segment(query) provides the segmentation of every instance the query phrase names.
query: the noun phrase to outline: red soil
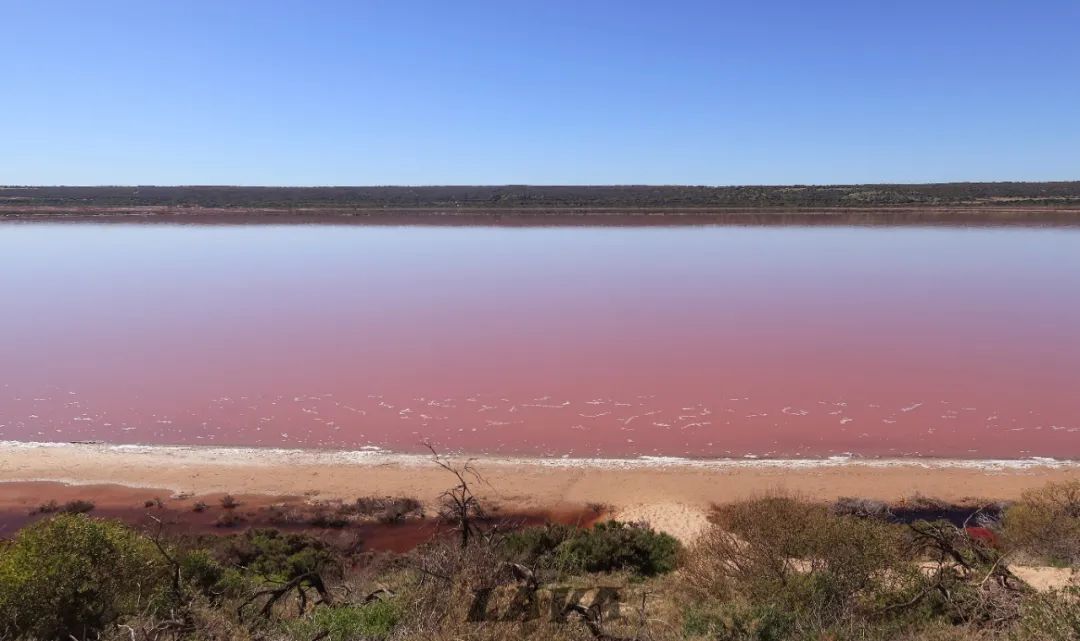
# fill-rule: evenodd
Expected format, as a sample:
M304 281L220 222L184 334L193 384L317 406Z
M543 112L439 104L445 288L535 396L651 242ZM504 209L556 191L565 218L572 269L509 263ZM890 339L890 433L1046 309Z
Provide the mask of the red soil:
M170 496L168 491L112 485L94 485L78 486L47 482L0 483L0 538L11 538L20 527L48 516L37 511L52 500L62 507L66 502L78 500L93 502L94 508L90 513L96 517L114 518L140 528L155 530L161 522L169 534L205 534L226 535L257 527L269 527L296 532L306 532L344 546L360 545L364 550L400 552L407 551L448 530L450 526L433 517L429 508L425 518L411 518L392 524L373 522L352 523L340 528L317 527L304 523L283 524L276 518L284 509L307 519L318 512L320 507L317 497L253 495L235 495L239 505L231 510L243 520L236 527L218 527L215 522L227 510L221 506L222 494L195 496ZM599 517L593 509L519 512L494 511L492 519L503 526L536 525L551 522L589 526ZM193 507L200 501L208 507L197 513Z

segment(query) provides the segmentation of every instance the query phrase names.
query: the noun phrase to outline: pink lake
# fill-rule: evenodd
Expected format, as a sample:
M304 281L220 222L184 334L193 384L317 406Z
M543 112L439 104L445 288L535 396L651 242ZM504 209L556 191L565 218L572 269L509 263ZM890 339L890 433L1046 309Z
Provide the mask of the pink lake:
M417 451L423 441L466 452L551 456L821 457L840 454L966 458L1080 457L1080 228L843 227L384 227L353 225L0 224L0 440L230 445Z

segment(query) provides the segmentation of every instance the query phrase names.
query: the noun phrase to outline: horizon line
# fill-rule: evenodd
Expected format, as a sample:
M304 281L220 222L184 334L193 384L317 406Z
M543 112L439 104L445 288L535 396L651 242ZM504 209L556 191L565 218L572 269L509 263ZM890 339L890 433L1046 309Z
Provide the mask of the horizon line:
M741 183L719 184L685 183L496 183L449 183L323 184L270 184L240 183L110 183L82 184L72 183L0 184L0 189L69 188L149 188L281 188L316 189L323 188L461 188L465 187L540 188L615 188L620 187L733 189L738 188L813 188L872 186L911 187L949 185L1036 184L1059 184L1080 183L1080 178L1066 179L1026 180L966 180L918 182L840 182L818 183Z

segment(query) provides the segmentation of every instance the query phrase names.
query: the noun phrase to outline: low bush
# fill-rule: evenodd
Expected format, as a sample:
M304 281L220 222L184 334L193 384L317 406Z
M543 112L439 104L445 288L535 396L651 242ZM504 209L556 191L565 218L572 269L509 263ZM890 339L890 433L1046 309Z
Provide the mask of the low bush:
M351 508L357 515L373 518L379 522L384 524L401 522L408 518L424 518L422 503L417 499L410 497L359 497Z
M31 512L32 515L37 514L49 514L58 513L77 514L90 512L96 507L92 501L80 499L75 499L60 505L55 499L42 504L36 509Z
M62 514L23 528L13 542L0 550L0 638L67 639L73 635L86 638L150 602L152 593L163 588L166 571L163 558L149 540L118 522L90 518L82 514Z
M791 627L797 635L810 636L831 630L857 617L884 610L920 592L925 581L907 555L903 530L880 520L841 515L822 506L776 495L718 508L716 522L690 550L683 575L694 599L704 608L725 602L722 639L783 638L774 636L778 629Z
M643 576L651 576L672 571L676 568L682 548L678 541L669 535L656 532L646 525L613 521L599 523L591 529L581 529L573 526L554 524L528 528L509 534L502 543L509 560L532 567L550 568L554 567L570 572L607 572L627 570Z
M227 511L220 514L215 520L214 525L220 528L229 528L236 527L244 523L245 521L244 517L233 511Z
M478 592L513 583L513 578L507 568L505 551L500 545L485 537L477 537L464 549L458 540L446 537L435 539L408 554L399 565L410 569L404 581L403 597L409 627L415 634L409 639L440 638L456 638L451 636L439 636L443 629L466 622L471 603Z
M337 568L337 556L329 545L310 536L299 534L288 534L272 529L253 529L227 541L219 555L227 566L242 568L256 576L283 583L302 575L314 573L324 574Z
M314 527L330 529L338 529L346 527L349 523L349 519L340 513L330 512L323 510L317 510L308 520L308 524Z
M794 572L793 561L807 556L814 548L805 531L826 517L824 509L786 497L765 497L717 508L713 516L715 524L705 531L689 552L685 574L688 585L700 598L726 598L736 591L754 599L758 594L773 595L775 585Z
M554 523L550 523L542 526L525 528L508 534L502 542L509 560L531 567L536 566L546 567L552 565L556 558L556 552L562 545L580 533L580 529L573 526Z
M78 499L69 501L62 506L60 510L61 512L69 514L82 514L91 512L95 508L95 504L91 501L87 500Z
M853 516L865 518L874 518L884 520L891 520L893 516L888 504L882 501L869 499L850 497L841 497L832 504L830 511L834 514L842 516Z
M586 509L598 516L609 512L612 510L611 506L605 503L597 502L588 502L586 505Z
M235 597L249 587L249 583L243 571L237 568L225 566L214 557L209 549L192 549L179 556L180 573L187 586L215 604L225 597Z
M677 567L682 547L675 538L665 533L657 532L647 525L621 522L613 520L596 524L593 528L580 531L558 546L557 553L571 565L588 572L605 572L628 570L643 576L652 576L672 571Z
M423 518L423 512L422 505L417 499L404 497L399 497L388 501L384 507L382 513L377 517L380 523L398 523L412 517Z
M59 503L54 499L52 499L47 502L40 505L29 513L32 515L41 514L50 514L59 511L60 507Z
M1011 506L1005 513L1004 526L1004 537L1008 546L1054 565L1080 566L1080 481L1047 484L1041 488L1024 493L1020 502Z

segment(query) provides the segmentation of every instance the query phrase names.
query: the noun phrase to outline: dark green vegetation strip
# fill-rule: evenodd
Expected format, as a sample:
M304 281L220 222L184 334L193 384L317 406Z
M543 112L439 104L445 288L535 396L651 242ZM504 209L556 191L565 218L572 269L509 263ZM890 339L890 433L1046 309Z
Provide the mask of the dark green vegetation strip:
M1080 181L1028 183L1024 182L794 186L514 186L326 187L153 186L97 187L0 187L0 204L5 208L21 206L88 207L122 207L291 208L549 208L799 208L976 205L1021 206L1080 206Z

